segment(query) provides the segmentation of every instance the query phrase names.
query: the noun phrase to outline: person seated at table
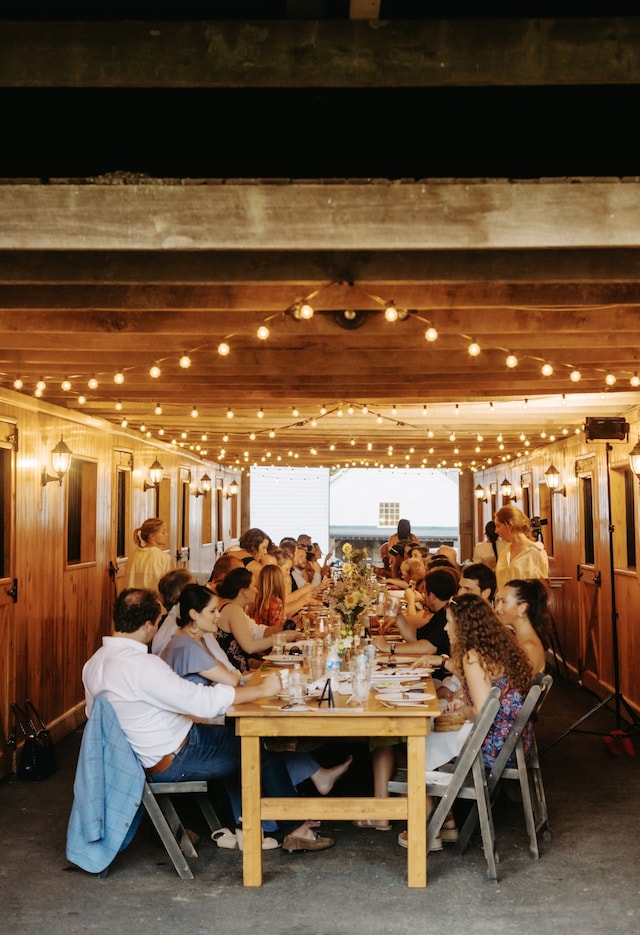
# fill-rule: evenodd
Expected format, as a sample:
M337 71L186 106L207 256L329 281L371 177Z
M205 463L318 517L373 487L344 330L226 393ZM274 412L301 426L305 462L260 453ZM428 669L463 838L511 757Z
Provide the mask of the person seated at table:
M425 610L416 613L415 604L415 589L406 589L407 611L396 618L398 630L405 641L397 646L403 654L427 656L430 664L438 667L434 674L436 678L442 677L446 674L441 669L449 651L449 640L445 629L446 623L446 609L449 601L458 591L458 581L454 571L446 568L437 568L427 573L424 580ZM391 647L385 638L379 636L374 639L375 647L384 652L390 652Z
M196 582L189 569L180 567L172 570L163 575L158 584L158 590L161 596L164 608L167 612L161 620L156 634L151 644L151 652L157 655L162 655L162 652L178 629L177 617L179 613L178 601L183 588L188 584Z
M212 653L206 641L206 636L215 637L218 630L217 623L218 612L216 599L206 587L194 583L186 586L180 595L179 604L178 629L161 656L179 676L194 682L207 685L218 683L236 686L241 683L242 675L235 667L231 666L231 671ZM308 754L296 751L285 751L283 755L291 780L297 786L309 778L320 794L327 795L335 783L348 769L352 761L351 757L342 763L330 768L321 767L315 759ZM275 826L263 828L269 832L275 830Z
M245 687L220 684L208 686L196 684L178 676L163 660L147 651L147 645L155 636L162 609L157 593L148 589L125 589L117 597L113 608L114 636L103 636L103 644L86 663L82 672L88 717L98 695L104 695L113 707L121 728L149 778L159 782L219 779L225 784L237 823L241 820L240 768L240 740L225 726L201 722L224 715L230 707L277 695L280 681L277 673L266 674L265 678ZM296 793L281 755L263 750L261 766L262 789L265 797L296 797ZM287 851L318 851L333 846L334 840L319 836L309 821L278 821L280 831L284 834L283 849Z
M248 615L258 624L266 626L265 635L282 630L285 621L284 604L285 600L284 587L284 579L277 562L273 565L265 565L262 569L258 578L256 597L248 611Z
M496 586L496 579L493 571L486 563L475 563L467 565L463 565L461 576L459 580L459 594L468 593L477 593L493 605L494 601Z
M459 731L430 733L426 743L426 770L435 770L449 762L458 755L477 715L494 685L500 689L500 706L482 746L483 763L490 770L519 713L533 679L534 672L527 655L507 628L501 623L492 607L478 594L462 594L452 599L446 609L446 629L450 640L451 656L445 666L462 680L466 697L465 701L460 702L457 709L467 720ZM455 821L450 814L433 849L441 850L443 841L457 841L458 833ZM527 725L523 737L526 752L531 737L531 725ZM402 832L397 839L403 848L407 846L407 832ZM429 799L426 811L431 812L433 803Z
M243 533L239 540L239 546L230 550L235 557L240 559L244 567L248 568L252 573L255 584L262 567L262 559L267 554L271 541L270 537L260 529L256 528L250 528Z
M549 611L547 589L540 579L523 580L515 579L500 588L496 596L495 607L498 618L514 632L517 642L527 654L535 672L544 672L546 665L546 654L551 644L551 620Z
M247 607L254 602L257 592L252 575L248 568L236 568L227 574L217 587L219 615L217 619L218 631L217 640L233 665L243 673L248 673L251 667L250 658L273 648L273 634L262 636L255 636L251 619L246 612ZM285 641L295 640L297 634L293 631L285 631Z
M331 579L323 579L319 586L314 586L309 583L293 591L291 572L295 552L298 547L296 543L283 540L279 548L274 551L275 556L283 577L285 598L284 605L285 619L293 619L302 608L318 600L320 594L331 585Z

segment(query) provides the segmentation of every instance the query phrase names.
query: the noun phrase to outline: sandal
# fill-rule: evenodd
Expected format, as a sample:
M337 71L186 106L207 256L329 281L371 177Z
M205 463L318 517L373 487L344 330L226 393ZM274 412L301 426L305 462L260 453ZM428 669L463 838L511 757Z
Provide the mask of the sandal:
M372 820L366 819L360 820L353 820L352 825L357 828L371 830L376 830L382 832L384 832L392 830L392 826L389 822L385 825L377 825Z
M432 845L429 849L429 853L443 850L443 844L441 836L437 835ZM403 831L398 836L398 844L404 848L408 848L408 838L407 831Z
M224 827L214 831L211 835L211 839L216 843L219 848L228 849L237 849L238 843L235 833L228 828Z

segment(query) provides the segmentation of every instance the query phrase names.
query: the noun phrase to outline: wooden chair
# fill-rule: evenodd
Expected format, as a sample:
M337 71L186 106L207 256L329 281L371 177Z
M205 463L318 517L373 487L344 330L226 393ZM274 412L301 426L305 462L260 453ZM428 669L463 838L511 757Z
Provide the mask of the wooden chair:
M222 826L207 796L207 781L156 782L144 781L142 801L146 811L155 827L170 858L181 879L193 879L193 874L185 857L198 857L197 852L182 823L171 800L171 796L178 794L193 794L212 833Z
M504 780L518 781L527 831L529 838L529 851L532 858L539 859L538 834L542 831L546 840L550 839L548 814L537 745L533 734L528 755L524 752L523 733L527 724L535 721L553 683L552 676L539 673L529 691L511 730L492 768L487 775L487 783L491 804L495 801ZM456 852L463 853L477 824L478 816L476 808L472 807L459 835ZM513 767L507 765L514 754L516 763Z
M497 883L497 855L495 845L495 837L485 768L482 757L482 745L499 709L500 701L500 690L496 686L490 692L455 762L435 771L426 771L426 793L440 799L428 819L427 846L431 849L455 800L461 798L474 800L479 814L484 853L487 863L487 877ZM398 771L388 784L389 792L407 794L406 771Z

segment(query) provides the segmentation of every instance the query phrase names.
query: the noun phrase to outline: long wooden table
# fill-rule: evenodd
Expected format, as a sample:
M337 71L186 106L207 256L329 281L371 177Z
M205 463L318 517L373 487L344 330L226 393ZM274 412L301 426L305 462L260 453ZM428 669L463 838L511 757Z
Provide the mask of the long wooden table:
M403 818L411 829L408 837L407 880L409 887L425 887L427 882L425 763L425 739L430 732L432 717L440 714L437 700L420 706L389 708L379 702L372 691L366 705L358 708L347 704L348 696L335 694L336 708L318 707L317 701L309 701L311 709L306 711L281 710L277 699L264 699L256 703L240 705L229 710L228 715L236 718L236 730L241 739L242 771L242 823L244 839L243 880L245 886L262 886L261 819L304 821L309 818L329 820ZM406 798L340 797L263 798L261 794L260 767L261 738L296 736L338 738L382 736L407 736L408 793ZM424 690L436 695L431 681Z

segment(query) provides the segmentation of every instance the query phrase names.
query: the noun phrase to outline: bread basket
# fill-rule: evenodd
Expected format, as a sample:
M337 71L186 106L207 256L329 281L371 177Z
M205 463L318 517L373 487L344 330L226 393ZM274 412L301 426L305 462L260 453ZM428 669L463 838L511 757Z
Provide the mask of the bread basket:
M434 730L437 732L442 732L457 731L461 729L466 719L461 713L448 713L446 714L442 714L434 719Z

